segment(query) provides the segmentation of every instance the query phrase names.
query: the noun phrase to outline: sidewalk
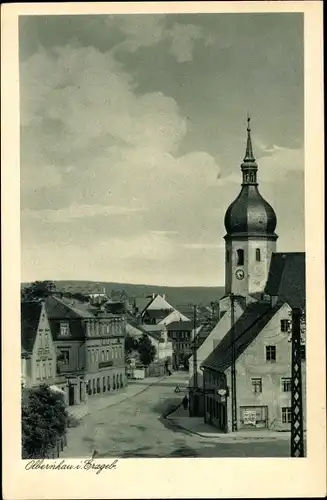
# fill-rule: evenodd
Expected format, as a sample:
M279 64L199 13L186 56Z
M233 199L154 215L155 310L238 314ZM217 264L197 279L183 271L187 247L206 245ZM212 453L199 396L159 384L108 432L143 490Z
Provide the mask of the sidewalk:
M213 439L217 442L228 443L232 442L237 443L235 442L264 441L290 440L290 432L283 432L271 431L267 429L259 430L241 430L234 433L223 433L213 426L204 423L203 417L189 417L189 412L180 406L177 410L166 417L169 420L175 425L191 433L201 436L201 437Z
M129 399L143 392L153 385L167 378L167 375L161 377L151 377L141 380L130 380L124 390L114 393L103 395L95 395L89 397L86 403L68 407L67 412L79 420L96 411L100 411Z

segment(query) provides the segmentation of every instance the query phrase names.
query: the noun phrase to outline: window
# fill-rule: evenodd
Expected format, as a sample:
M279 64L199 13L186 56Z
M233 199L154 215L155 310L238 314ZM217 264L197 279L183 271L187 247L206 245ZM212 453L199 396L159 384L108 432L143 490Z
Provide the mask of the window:
M61 364L68 365L69 363L69 357L70 353L69 350L60 350L57 355L57 361Z
M103 378L103 392L105 392L106 391L105 378L104 376Z
M47 378L46 365L46 363L43 363L42 366L42 378Z
M256 261L259 262L261 261L261 252L259 248L257 248L256 251Z
M96 388L95 379L93 379L93 394L97 393L96 392Z
M109 392L110 390L110 376L107 376L107 388Z
M51 378L52 376L52 362L49 362L48 365L48 377Z
M242 249L238 249L237 252L237 265L244 265L244 250Z
M63 323L60 323L60 335L63 336L68 336L70 334L69 327L69 323L65 323L67 322Z
M101 361L104 361L105 359L105 353L103 349L101 352Z
M281 379L282 383L282 388L283 392L291 392L291 378L288 377L284 377Z
M49 345L48 332L45 332L44 336L45 340L45 347L48 347Z
M39 379L40 379L40 365L38 362L36 365L36 378Z
M107 349L106 352L106 359L109 360L109 349Z
M276 346L266 346L266 361L275 362L276 360Z
M301 346L300 344L300 356L302 361L305 361L306 357L306 347L303 343Z
M287 424L291 423L291 414L292 416L291 408L289 407L283 407L282 410L282 423L287 423Z
M280 323L281 327L281 332L286 333L290 332L289 331L289 329L290 321L287 319L282 319Z
M262 379L260 378L253 378L251 379L252 383L252 388L254 393L261 393L262 391Z

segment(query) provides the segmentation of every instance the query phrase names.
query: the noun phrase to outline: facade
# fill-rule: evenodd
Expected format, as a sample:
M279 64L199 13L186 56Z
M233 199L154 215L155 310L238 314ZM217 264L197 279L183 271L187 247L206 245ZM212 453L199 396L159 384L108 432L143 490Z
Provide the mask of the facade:
M56 389L57 385L66 385L66 380L57 373L56 369L57 355L55 346L52 337L49 321L44 302L21 302L21 364L22 384L27 388L35 387L42 384L46 384Z
M291 307L286 303L273 306L268 301L251 304L235 324L234 333L236 356L236 376L237 430L244 429L259 429L264 428L276 430L290 430L291 420L291 345L288 326L291 312ZM230 330L219 346L212 353L202 365L204 373L205 401L205 421L217 427L223 431L228 432L232 430L231 386L232 340L232 331ZM305 346L303 351L302 384L305 389ZM221 397L217 391L222 388L227 388L227 397ZM305 407L305 390L303 390L304 397L303 402ZM212 393L207 389L214 389Z
M176 321L171 323L167 325L168 336L172 342L173 358L173 366L177 368L182 364L184 366L184 361L191 356L192 352L193 328L193 322L189 321Z
M142 329L144 330L151 340L156 349L156 356L154 361L159 363L163 363L168 360L171 363L173 353L172 342L168 337L168 333L166 325L142 325Z
M99 393L109 393L124 387L126 383L125 370L125 355L124 351L125 323L122 317L105 313L98 309L74 300L52 296L47 298L46 305L51 329L57 352L57 373L63 376L67 382L68 400L69 405L78 404L86 402L87 398Z

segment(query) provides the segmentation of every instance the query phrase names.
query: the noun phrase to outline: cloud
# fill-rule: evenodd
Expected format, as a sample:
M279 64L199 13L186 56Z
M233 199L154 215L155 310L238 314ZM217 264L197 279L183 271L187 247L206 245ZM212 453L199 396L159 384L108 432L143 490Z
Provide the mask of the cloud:
M71 206L57 210L49 209L39 211L37 210L30 210L28 209L22 212L23 216L41 220L44 222L57 223L63 223L72 220L82 218L100 216L110 216L127 214L135 212L142 212L143 208L136 208L117 206L86 205L72 204Z
M179 64L192 61L194 48L196 41L202 41L205 46L212 45L215 40L214 36L206 31L203 27L193 24L183 24L176 22L170 27L168 27L167 16L163 15L137 15L133 16L112 16L107 22L107 26L118 28L125 35L125 40L114 48L114 52L120 51L135 52L142 48L154 46L162 42L167 42L169 48L169 52Z

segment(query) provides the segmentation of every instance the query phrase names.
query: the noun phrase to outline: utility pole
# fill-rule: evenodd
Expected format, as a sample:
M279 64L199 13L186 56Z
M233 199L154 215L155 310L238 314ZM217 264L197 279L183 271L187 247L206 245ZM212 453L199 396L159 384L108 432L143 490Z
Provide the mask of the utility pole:
M232 432L237 431L237 407L236 384L236 360L235 337L235 331L234 326L235 322L234 311L234 294L232 293L230 294L231 310L231 328L232 352L231 375L231 381L232 403Z
M194 416L196 416L198 412L198 396L197 392L198 386L198 379L197 352L197 337L196 333L197 319L197 307L195 304L193 307L193 329L194 333L193 344L193 412Z
M291 407L291 457L304 457L303 421L302 387L301 360L301 317L302 311L299 309L293 309L292 314L292 340L291 338L292 346L292 363L291 398L292 402Z

